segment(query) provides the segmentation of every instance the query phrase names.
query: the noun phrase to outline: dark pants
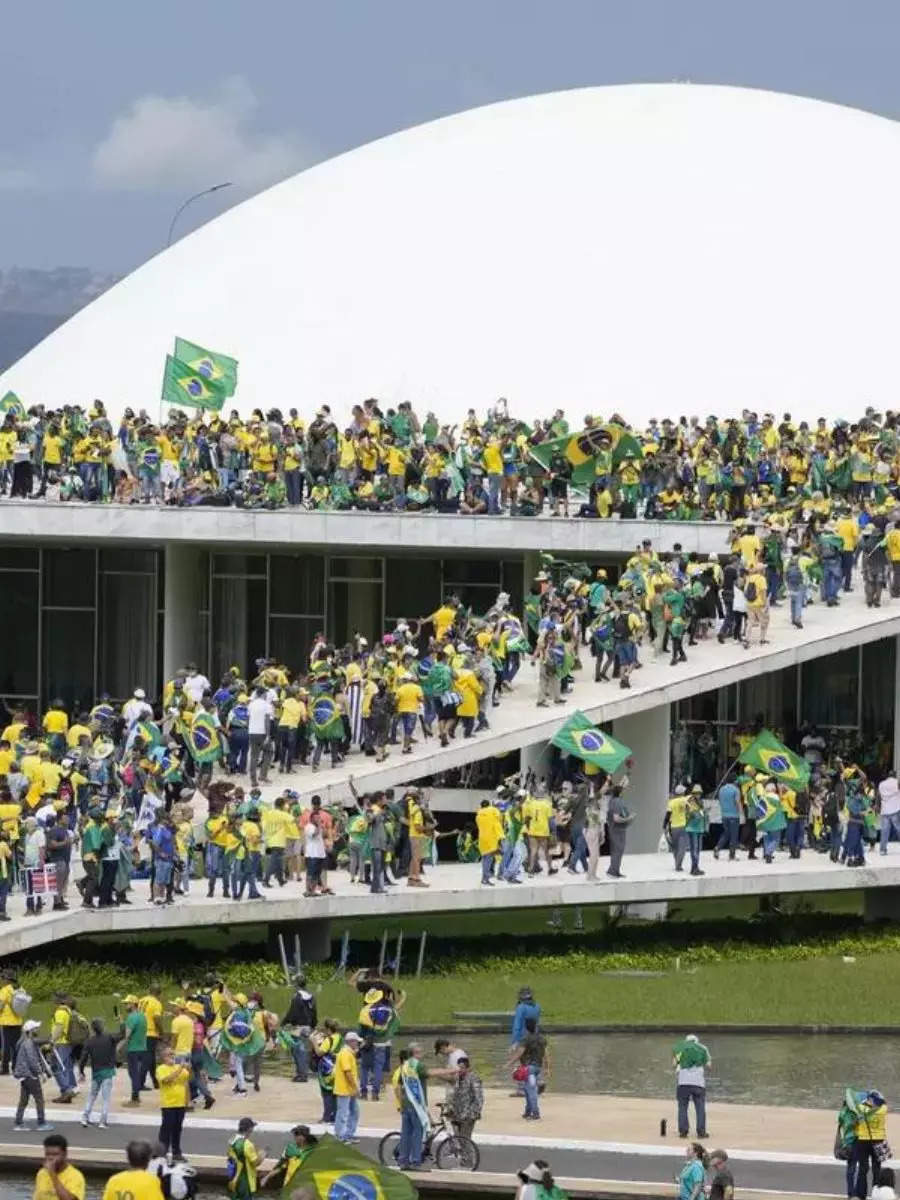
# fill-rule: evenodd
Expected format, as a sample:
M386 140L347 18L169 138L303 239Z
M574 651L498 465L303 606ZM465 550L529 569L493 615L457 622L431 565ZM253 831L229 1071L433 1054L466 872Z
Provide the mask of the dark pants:
M33 1078L20 1079L20 1093L15 1118L15 1125L22 1124L29 1097L34 1099L37 1115L38 1124L45 1124L45 1111L43 1091L41 1080Z
M329 1124L334 1122L336 1114L336 1099L333 1091L326 1090L320 1087L323 1109L322 1123Z
M802 817L788 818L786 839L788 847L792 854L799 856L801 849L803 838L804 821Z
M131 1100L139 1100L142 1085L146 1072L146 1051L127 1051L127 1065L131 1088Z
M716 846L716 850L720 851L727 848L732 856L737 849L739 833L739 818L736 817L722 818L722 831Z
M92 905L93 900L99 889L99 864L95 861L88 861L83 863L85 874L83 882L82 896L84 905Z
M841 569L843 588L845 592L851 590L852 582L852 573L854 562L854 552L845 550L841 552Z
M8 1074L14 1063L15 1055L22 1029L22 1025L8 1025L0 1027L0 1039L2 1039L2 1060L0 1060L0 1073Z
M154 1087L158 1087L156 1076L156 1067L157 1049L159 1038L147 1036L147 1049L144 1062L144 1072L141 1079L141 1085L142 1087L148 1074Z
M285 875L284 864L285 852L284 848L278 847L268 849L266 864L265 876L264 881L267 886L270 882L271 876L274 874L281 886L285 883Z
M101 868L99 892L99 906L111 906L113 902L113 895L114 885L118 864L117 860L104 859L101 863Z
M706 1092L704 1087L688 1084L680 1084L675 1087L678 1109L678 1128L679 1136L687 1136L689 1132L689 1119L688 1112L690 1100L694 1104L696 1120L696 1133L698 1137L707 1136L706 1129L706 1109L705 1100Z
M161 1109L161 1123L158 1138L166 1153L170 1152L177 1158L182 1155L181 1142L181 1133L186 1111L185 1107L174 1107Z
M293 760L296 752L297 732L296 728L279 727L279 766L282 772L289 772L292 768Z
M371 853L371 881L370 892L380 892L384 890L384 850L372 848Z
M864 1200L868 1194L868 1172L870 1161L872 1170L872 1183L877 1177L880 1165L874 1150L874 1143L870 1140L857 1139L851 1145L850 1169L848 1173L848 1179L852 1181L852 1195Z

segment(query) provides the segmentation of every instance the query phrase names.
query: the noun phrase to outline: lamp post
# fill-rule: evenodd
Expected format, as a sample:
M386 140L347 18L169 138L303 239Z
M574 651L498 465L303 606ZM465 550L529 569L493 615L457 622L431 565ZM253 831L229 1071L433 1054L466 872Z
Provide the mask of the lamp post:
M230 181L221 183L205 189L191 196L183 202L174 214L169 227L166 248L171 245L172 238L176 223L180 215L191 203L200 198L226 188L232 185Z

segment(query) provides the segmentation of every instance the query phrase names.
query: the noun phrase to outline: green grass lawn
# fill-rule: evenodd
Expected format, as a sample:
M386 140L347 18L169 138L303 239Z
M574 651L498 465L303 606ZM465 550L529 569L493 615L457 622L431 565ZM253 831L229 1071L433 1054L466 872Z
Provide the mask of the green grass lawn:
M400 978L409 995L402 1015L405 1026L454 1024L453 1012L510 1012L519 986L528 982L541 1003L545 1023L674 1024L732 1023L799 1024L863 1024L892 1019L900 986L900 954L881 953L859 958L849 965L837 957L794 962L717 963L659 976L604 975L593 970L534 971L513 975L449 972L441 977ZM358 995L341 981L325 984L319 994L319 1016L331 1016L353 1023L359 1011ZM81 996L79 1005L88 1016L112 1017L112 997ZM287 988L262 988L267 1006L279 1013L289 997ZM34 1005L38 1019L47 1019L51 1005L43 1001ZM174 987L165 994L174 998Z

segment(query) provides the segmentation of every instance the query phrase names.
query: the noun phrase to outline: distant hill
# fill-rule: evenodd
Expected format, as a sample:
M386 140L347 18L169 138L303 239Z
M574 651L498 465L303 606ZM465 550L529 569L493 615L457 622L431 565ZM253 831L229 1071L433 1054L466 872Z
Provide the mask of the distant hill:
M4 369L23 355L66 319L108 289L120 277L79 267L60 267L48 270L15 267L0 271L0 370Z

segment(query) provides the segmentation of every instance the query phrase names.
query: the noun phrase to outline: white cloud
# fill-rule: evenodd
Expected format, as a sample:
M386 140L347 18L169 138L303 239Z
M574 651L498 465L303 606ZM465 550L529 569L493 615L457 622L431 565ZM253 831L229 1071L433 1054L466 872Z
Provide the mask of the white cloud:
M314 157L294 134L259 133L251 125L259 101L246 81L238 77L228 81L213 98L207 100L149 95L138 98L125 113L115 119L105 139L93 150L92 162L94 177L101 185L112 188L175 190L227 181L255 190L279 180L308 164Z
M33 188L36 184L36 178L32 172L23 168L0 166L0 191L19 191Z

